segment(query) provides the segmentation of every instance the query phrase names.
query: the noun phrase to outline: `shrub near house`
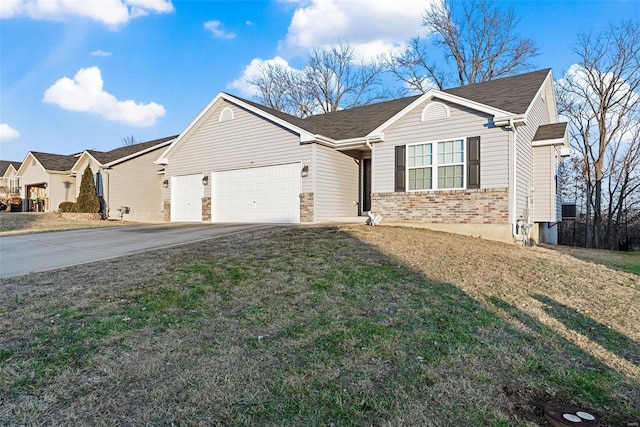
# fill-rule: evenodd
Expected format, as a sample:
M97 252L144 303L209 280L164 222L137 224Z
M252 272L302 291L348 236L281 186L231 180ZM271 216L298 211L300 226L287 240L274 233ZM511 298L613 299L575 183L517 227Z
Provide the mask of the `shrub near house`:
M92 171L90 166L88 166L83 173L78 197L74 207L75 207L74 211L80 213L98 213L100 208L100 202L96 193L96 189Z

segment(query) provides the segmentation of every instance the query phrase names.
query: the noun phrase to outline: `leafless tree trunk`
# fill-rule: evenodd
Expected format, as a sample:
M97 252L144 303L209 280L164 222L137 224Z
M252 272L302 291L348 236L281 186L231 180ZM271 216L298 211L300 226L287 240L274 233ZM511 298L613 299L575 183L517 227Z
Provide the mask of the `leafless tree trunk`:
M572 142L583 158L589 185L593 187L594 193L592 201L593 211L593 235L588 237L589 247L600 247L602 243L602 218L604 169L608 148L619 138L624 137L634 122L627 119L636 115L639 107L640 81L640 25L636 22L627 22L617 26L613 25L602 34L595 36L590 33L581 34L574 52L579 56L579 62L558 82L559 100L559 108L564 115L570 118Z
M314 114L331 112L346 108L367 104L377 100L384 99L381 80L384 69L380 64L374 61L370 63L358 62L353 49L347 44L342 43L322 49L313 49L303 70L290 69L283 65L270 63L259 70L259 74L247 82L259 88L258 101L277 110L301 117L306 117Z
M537 55L538 49L530 38L521 38L517 33L516 29L518 22L512 9L500 10L492 2L485 0L468 0L462 1L445 0L432 4L423 14L423 25L427 31L426 39L414 38L403 52L386 61L391 71L414 91L425 92L430 86L424 82L428 79L440 89L453 85L464 85L486 81L515 74L531 68L530 60ZM431 40L436 50L427 50L427 40Z
M618 139L609 149L608 184L608 195L607 224L605 236L605 247L616 251L622 239L623 213L625 208L633 208L638 199L632 197L640 192L640 114L639 117L630 119L636 122L635 128L624 136L624 139Z

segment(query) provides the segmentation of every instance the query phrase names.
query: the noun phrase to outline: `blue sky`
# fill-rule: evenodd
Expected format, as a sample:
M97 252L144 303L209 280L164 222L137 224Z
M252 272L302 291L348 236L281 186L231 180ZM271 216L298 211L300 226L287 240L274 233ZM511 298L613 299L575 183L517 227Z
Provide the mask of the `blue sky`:
M299 68L311 48L342 41L368 55L400 45L414 35L424 35L420 17L430 0L290 0L258 1L190 0L0 0L0 159L22 161L29 150L69 155L90 148L107 151L121 146L124 136L145 141L180 133L221 90L251 99L252 93L243 80L260 62L277 59ZM580 30L600 31L609 24L628 19L640 19L640 0L510 1L497 3L513 7L520 21L519 33L537 42L540 53L535 60L536 68L551 68L558 79L575 61L570 49Z

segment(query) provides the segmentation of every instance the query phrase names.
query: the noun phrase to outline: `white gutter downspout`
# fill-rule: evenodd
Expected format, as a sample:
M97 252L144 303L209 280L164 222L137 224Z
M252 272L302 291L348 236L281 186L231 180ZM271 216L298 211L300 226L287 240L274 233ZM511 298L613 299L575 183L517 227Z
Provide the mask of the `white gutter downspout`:
M514 157L513 164L513 174L512 178L513 186L513 197L511 205L511 212L510 216L512 221L512 234L514 238L519 239L519 234L517 228L517 220L516 216L517 212L517 146L518 142L517 133L517 129L513 119L509 119L509 125L513 131L514 139L513 153Z

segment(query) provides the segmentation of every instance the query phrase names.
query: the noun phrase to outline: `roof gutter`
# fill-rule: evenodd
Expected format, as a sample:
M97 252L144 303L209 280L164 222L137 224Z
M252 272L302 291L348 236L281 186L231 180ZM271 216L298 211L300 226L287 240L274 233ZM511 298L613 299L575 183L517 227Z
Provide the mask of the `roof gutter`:
M382 134L361 138L363 137L340 140L336 140L320 135L316 134L313 139L302 142L312 143L316 143L338 150L343 150L363 147L367 147L371 149L371 143L375 143L384 141L384 135Z
M511 127L516 124L521 125L526 125L526 114L521 114L519 115L514 115L498 117L494 117L494 125L501 127L507 126Z

